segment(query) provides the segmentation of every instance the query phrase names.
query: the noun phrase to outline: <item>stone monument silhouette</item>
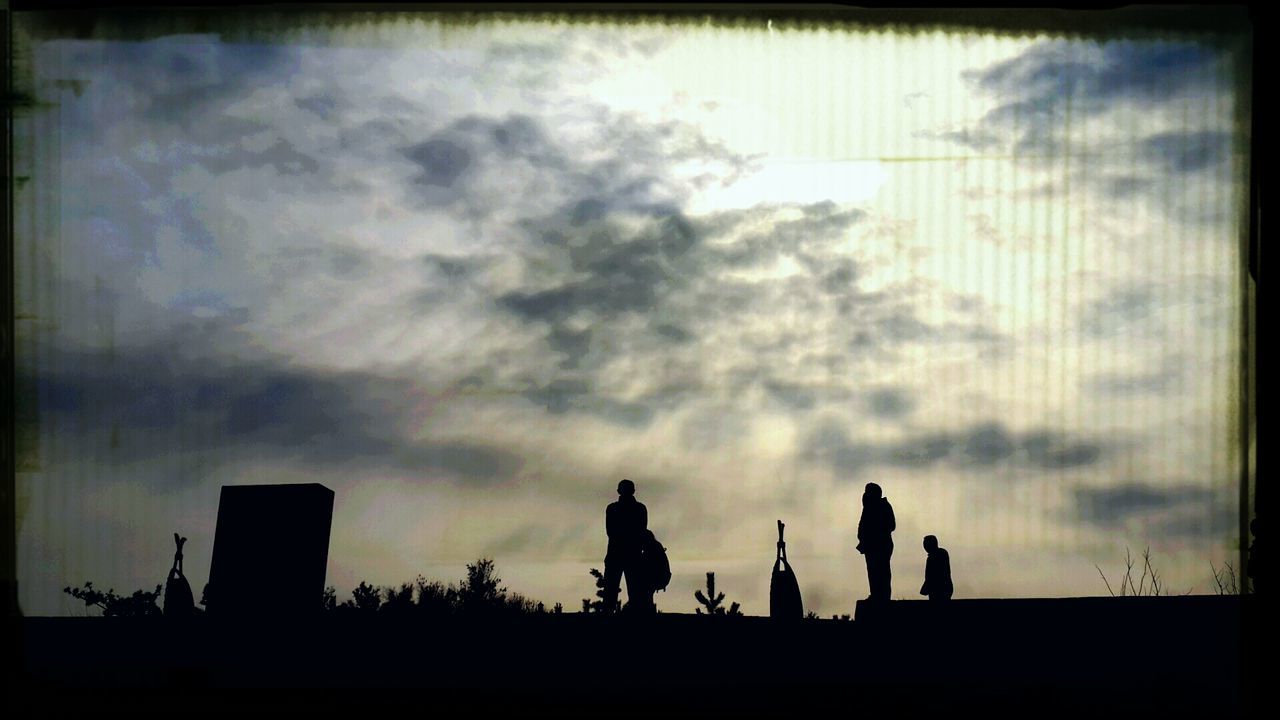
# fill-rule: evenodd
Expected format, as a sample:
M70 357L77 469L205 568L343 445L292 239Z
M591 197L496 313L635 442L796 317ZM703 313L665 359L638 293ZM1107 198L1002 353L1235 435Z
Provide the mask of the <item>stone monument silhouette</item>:
M204 603L211 616L286 615L304 615L321 611L335 492L319 484L297 484L222 486L208 585L205 589Z

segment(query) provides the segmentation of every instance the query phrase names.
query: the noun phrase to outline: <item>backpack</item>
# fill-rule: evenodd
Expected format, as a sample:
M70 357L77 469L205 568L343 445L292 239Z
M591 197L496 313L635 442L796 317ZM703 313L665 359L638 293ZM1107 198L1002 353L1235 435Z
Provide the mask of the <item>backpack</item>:
M642 558L646 576L649 578L652 591L665 590L670 582L672 574L665 548L655 538L651 537L645 548Z

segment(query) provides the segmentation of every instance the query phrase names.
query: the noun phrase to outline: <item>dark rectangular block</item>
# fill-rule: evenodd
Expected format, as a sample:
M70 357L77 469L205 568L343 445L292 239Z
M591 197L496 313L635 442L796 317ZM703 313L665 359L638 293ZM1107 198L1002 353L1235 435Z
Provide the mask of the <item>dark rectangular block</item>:
M224 486L221 491L206 600L206 610L215 615L311 614L321 609L335 492L319 484L298 484Z

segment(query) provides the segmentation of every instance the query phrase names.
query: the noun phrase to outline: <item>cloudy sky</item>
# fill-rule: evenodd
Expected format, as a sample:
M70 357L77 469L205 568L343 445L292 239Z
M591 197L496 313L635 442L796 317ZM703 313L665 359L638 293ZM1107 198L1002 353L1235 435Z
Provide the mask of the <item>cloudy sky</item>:
M1117 578L1126 550L1148 547L1172 590L1212 592L1210 562L1234 561L1238 541L1240 254L1247 138L1240 126L1231 51L1193 39L1109 42L954 33L903 34L739 27L494 22L452 27L421 19L291 33L272 44L226 43L216 35L175 35L142 42L49 39L32 47L31 75L41 105L15 128L16 164L31 176L17 197L19 601L27 614L83 614L61 588L85 582L128 590L162 583L172 557L171 532L188 536L186 572L197 593L207 579L219 490L224 484L320 482L337 492L327 578L343 598L358 581L456 580L475 557L493 556L509 589L577 610L606 549L602 513L621 477L632 478L676 573L659 609L691 613L706 571L748 614L765 614L777 519L782 519L807 610L847 614L868 589L855 535L863 484L879 482L897 511L894 597L916 598L924 566L921 536L934 533L950 551L958 597L1105 595L1096 565Z

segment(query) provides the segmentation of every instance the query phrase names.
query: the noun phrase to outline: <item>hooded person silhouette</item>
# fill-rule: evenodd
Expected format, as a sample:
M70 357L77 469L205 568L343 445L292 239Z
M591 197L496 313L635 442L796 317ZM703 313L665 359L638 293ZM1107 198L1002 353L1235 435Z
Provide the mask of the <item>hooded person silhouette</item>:
M631 610L638 612L646 612L653 608L653 592L641 562L647 531L647 508L635 499L635 484L628 479L624 479L617 485L618 499L606 508L606 531L608 538L608 548L604 563L604 601L607 613L617 609L621 578L625 575L627 584L627 593Z
M856 549L863 554L866 562L870 589L870 600L885 601L890 600L891 588L890 560L893 550L892 533L897 527L892 507L876 483L867 483L862 498L862 512L857 531L859 542Z

